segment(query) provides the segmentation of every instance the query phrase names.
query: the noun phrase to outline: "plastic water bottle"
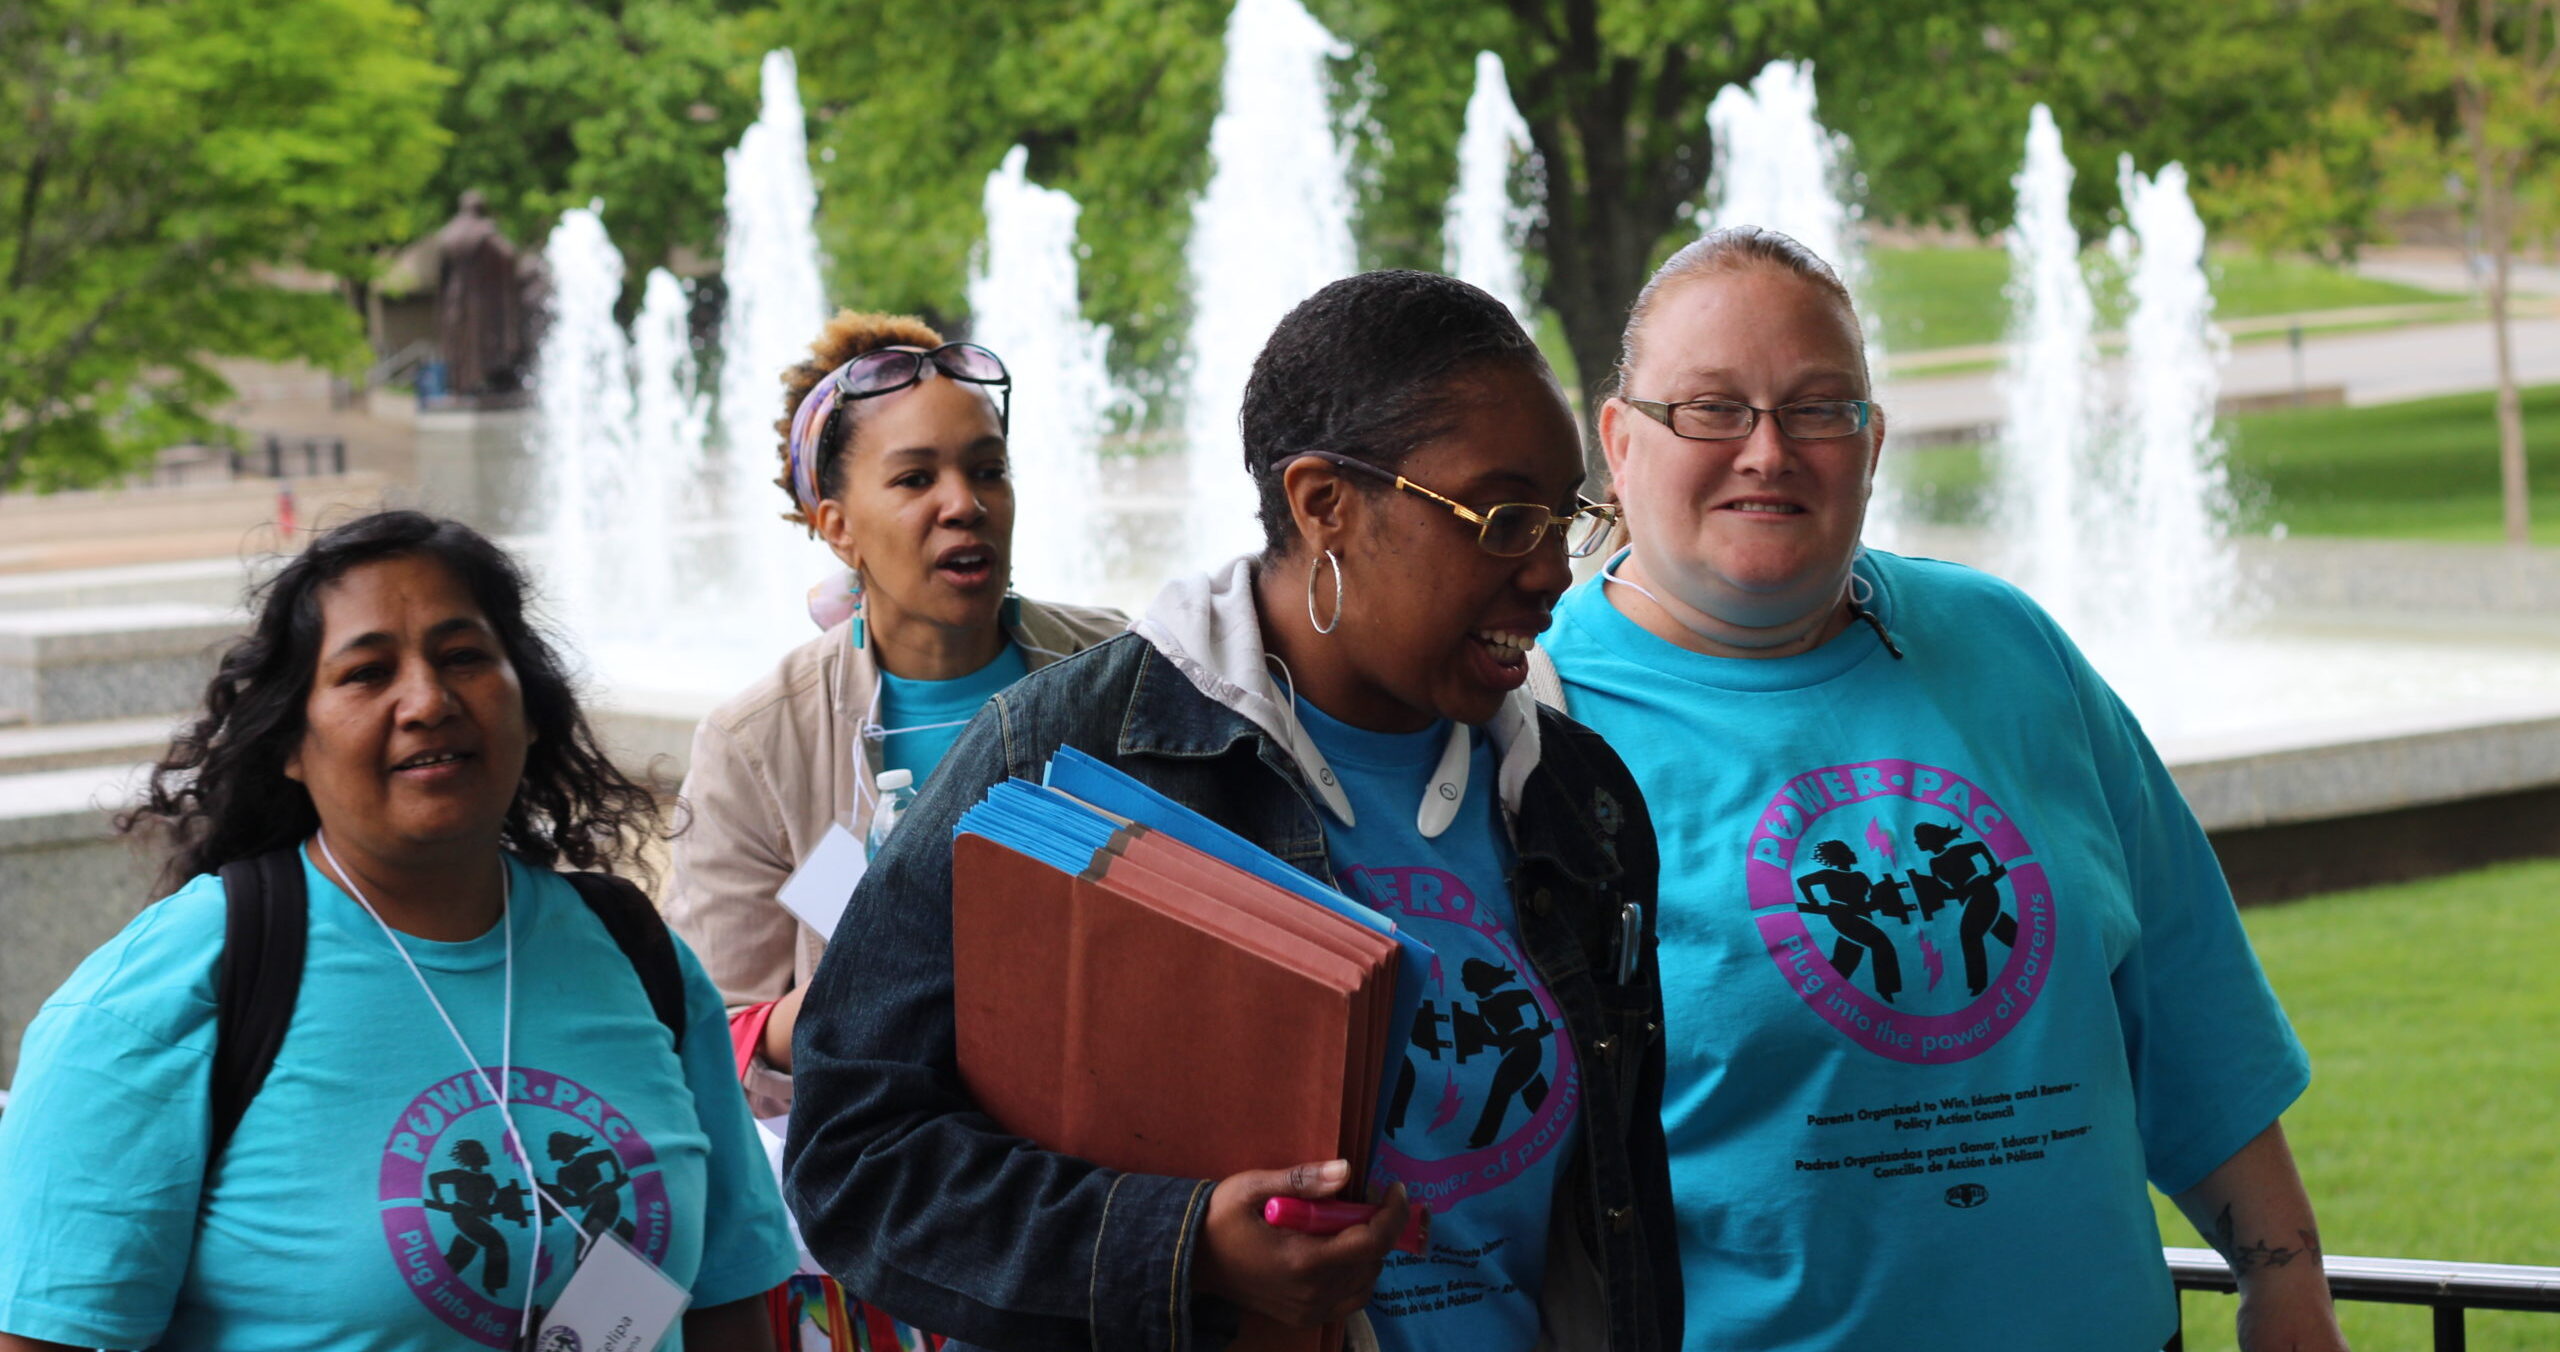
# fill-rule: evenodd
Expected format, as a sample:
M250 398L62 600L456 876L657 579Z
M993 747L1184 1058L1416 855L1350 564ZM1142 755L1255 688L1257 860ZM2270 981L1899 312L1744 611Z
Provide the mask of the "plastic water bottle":
M879 796L870 820L866 841L866 858L876 859L892 831L916 798L912 772L905 769L890 769L880 773L875 781Z

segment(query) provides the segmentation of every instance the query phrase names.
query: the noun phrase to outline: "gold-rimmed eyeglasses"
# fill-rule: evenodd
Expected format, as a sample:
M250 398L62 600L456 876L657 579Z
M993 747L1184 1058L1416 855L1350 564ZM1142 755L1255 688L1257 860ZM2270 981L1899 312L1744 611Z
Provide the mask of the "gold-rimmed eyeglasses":
M1820 440L1844 438L1866 430L1874 407L1870 401L1838 399L1800 401L1769 410L1728 399L1706 399L1676 402L1652 401L1619 396L1623 402L1668 427L1676 436L1697 440L1734 440L1749 437L1763 414L1775 418L1781 434L1796 440Z
M1530 503L1498 503L1480 512L1388 470L1347 455L1325 451L1307 451L1283 459L1274 466L1275 470L1298 458L1315 458L1340 468L1356 470L1390 481L1395 488L1432 501L1478 528L1478 545L1497 557L1518 557L1530 553L1554 530L1564 542L1569 558L1588 558L1606 543L1621 516L1619 506L1580 499L1574 511L1560 514L1545 505Z

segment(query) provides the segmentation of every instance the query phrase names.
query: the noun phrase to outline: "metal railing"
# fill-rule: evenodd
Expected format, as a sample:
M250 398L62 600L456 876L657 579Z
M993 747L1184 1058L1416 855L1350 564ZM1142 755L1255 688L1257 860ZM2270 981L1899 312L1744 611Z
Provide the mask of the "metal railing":
M436 358L439 349L435 338L422 338L413 341L395 353L381 359L366 372L359 385L364 388L377 387L410 374L427 362Z
M268 434L259 450L246 452L234 449L229 455L233 477L260 477L283 479L293 472L294 449L279 435ZM298 455L303 477L315 477L323 474L344 475L347 471L347 452L344 438L303 438L299 440Z
M2325 1256L2322 1265L2335 1300L2418 1305L2432 1310L2435 1352L2466 1352L2465 1314L2470 1310L2512 1310L2560 1313L2560 1268L2477 1263ZM2237 1293L2239 1281L2219 1254L2209 1249L2165 1248L2165 1254L2177 1290ZM2183 1332L2169 1343L2167 1352L2181 1352Z

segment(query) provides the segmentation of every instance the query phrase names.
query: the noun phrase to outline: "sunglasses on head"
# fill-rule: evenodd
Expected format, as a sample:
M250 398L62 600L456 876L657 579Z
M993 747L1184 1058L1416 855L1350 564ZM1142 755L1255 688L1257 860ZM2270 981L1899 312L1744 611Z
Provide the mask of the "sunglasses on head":
M889 347L866 352L837 369L829 378L845 401L885 395L919 383L928 363L950 378L969 383L999 387L1009 394L1010 376L998 355L979 345L963 342L946 344L928 351L911 347Z
M904 346L867 351L840 366L814 386L795 413L788 444L791 483L804 514L814 514L817 503L816 444L831 416L842 403L886 395L921 383L929 367L954 380L996 389L1000 429L1009 436L1010 375L1000 358L990 349L971 343L948 343L930 350Z

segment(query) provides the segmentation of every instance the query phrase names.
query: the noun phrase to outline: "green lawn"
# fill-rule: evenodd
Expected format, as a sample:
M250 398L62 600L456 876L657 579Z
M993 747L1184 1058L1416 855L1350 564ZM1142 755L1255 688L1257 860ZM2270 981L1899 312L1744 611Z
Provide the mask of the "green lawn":
M1869 256L1870 301L1883 327L1886 351L1900 353L1994 343L2001 339L2010 311L2003 291L2009 276L2008 253L1997 247L1875 249ZM2215 255L2213 284L2217 315L2226 320L2266 315L2459 299L2417 288L2370 279L2306 260L2262 257L2250 251ZM2101 288L2100 327L2113 328L2120 319L2120 305Z
M2325 1245L2333 1254L2560 1265L2560 993L2549 964L2560 951L2560 860L2504 866L2428 882L2333 895L2245 913L2250 936L2313 1059L2314 1083L2286 1118L2287 1131L2318 1211ZM2431 1346L2423 1309L2355 1303L2340 1306L2342 1322L2357 1352L2419 1352ZM2560 1315L2486 1312L2469 1315L2470 1347L2478 1352L2560 1348ZM2231 1349L2233 1298L2192 1293L2184 1298L2190 1350ZM2164 1238L2172 1245L2201 1246L2192 1228L2164 1199L2156 1199Z
M2240 529L2254 533L2282 524L2289 534L2493 541L2502 538L2494 397L2486 392L2362 408L2330 407L2279 410L2231 418L2224 425ZM1968 524L1983 520L1986 472L1980 447L1951 446L1914 449L1901 456L1894 472L1907 497L1925 519ZM2525 390L2524 402L2535 539L2560 545L2560 385Z
M2246 509L2242 525L2260 529L2281 522L2292 533L2404 537L2484 541L2502 538L2494 395L2486 392L2356 409L2326 408L2275 411L2232 420L2230 458ZM2560 385L2525 391L2526 441L2538 541L2560 543Z

